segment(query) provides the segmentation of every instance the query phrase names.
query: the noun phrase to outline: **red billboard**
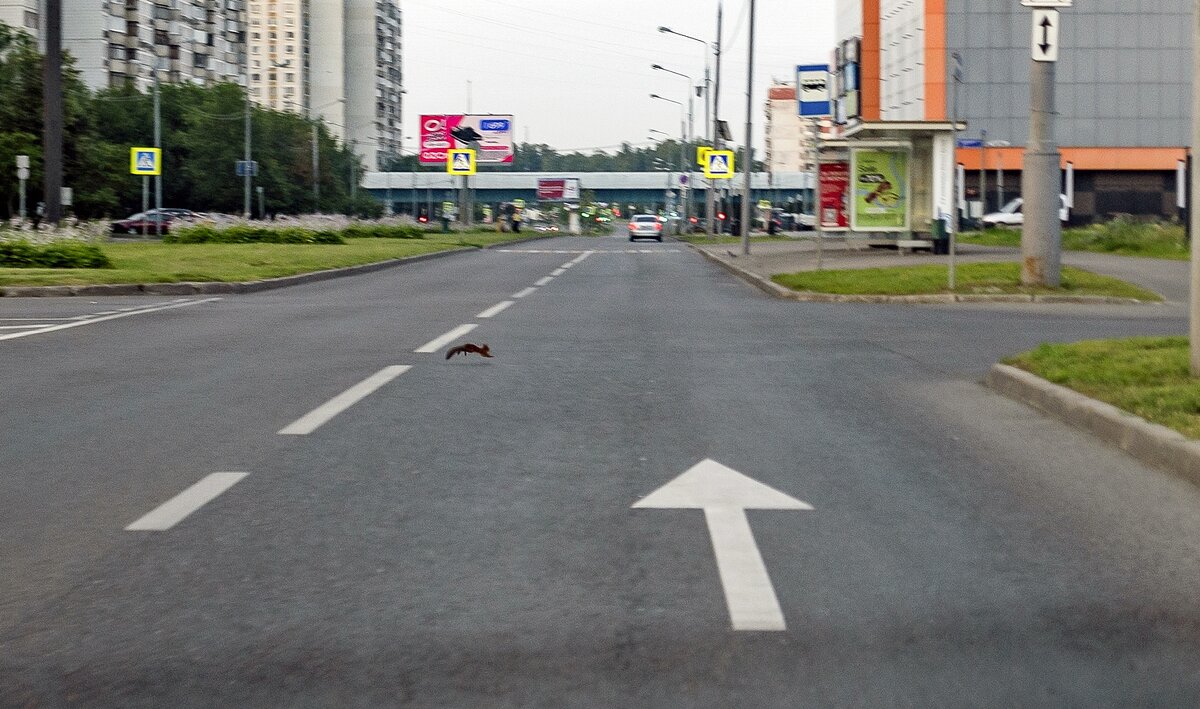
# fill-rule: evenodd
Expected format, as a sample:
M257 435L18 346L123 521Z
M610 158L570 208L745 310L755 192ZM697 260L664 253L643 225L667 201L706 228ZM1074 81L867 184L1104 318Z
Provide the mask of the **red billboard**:
M423 165L445 165L449 149L471 148L477 151L476 161L480 164L512 164L514 155L513 132L513 115L453 114L421 115L419 139L420 143L419 161Z
M539 200L548 201L571 201L580 199L579 180L575 178L538 178L537 196Z
M819 165L819 193L818 197L820 225L822 229L848 229L850 225L848 205L850 182L850 167L848 162L824 162Z

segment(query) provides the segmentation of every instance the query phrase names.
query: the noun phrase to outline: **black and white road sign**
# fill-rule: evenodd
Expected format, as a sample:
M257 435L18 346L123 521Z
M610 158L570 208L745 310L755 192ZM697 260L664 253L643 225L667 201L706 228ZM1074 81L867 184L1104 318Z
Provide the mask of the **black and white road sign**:
M1038 9L1032 11L1032 57L1034 61L1049 62L1057 62L1059 54L1059 32L1060 26L1059 11L1052 9Z

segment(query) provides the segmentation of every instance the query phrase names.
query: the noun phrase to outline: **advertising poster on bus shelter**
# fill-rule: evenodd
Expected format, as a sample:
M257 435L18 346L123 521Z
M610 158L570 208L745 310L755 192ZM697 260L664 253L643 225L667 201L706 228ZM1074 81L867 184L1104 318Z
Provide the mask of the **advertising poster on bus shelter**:
M820 226L824 231L845 230L849 228L848 200L850 180L850 164L845 161L820 163L818 176L819 194L818 198Z
M860 149L852 151L852 171L851 226L855 231L878 232L909 232L909 153L902 151Z

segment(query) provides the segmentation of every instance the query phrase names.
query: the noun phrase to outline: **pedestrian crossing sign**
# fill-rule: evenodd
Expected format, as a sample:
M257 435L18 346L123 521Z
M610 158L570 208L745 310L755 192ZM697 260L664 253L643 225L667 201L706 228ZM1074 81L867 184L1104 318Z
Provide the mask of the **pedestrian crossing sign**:
M731 179L734 174L734 155L733 151L727 150L712 150L708 153L704 169L704 173L706 178L727 179Z
M454 175L472 175L476 174L476 151L471 149L450 149L447 154L447 173Z
M161 161L161 148L133 147L130 152L130 173L136 175L157 176L162 174Z

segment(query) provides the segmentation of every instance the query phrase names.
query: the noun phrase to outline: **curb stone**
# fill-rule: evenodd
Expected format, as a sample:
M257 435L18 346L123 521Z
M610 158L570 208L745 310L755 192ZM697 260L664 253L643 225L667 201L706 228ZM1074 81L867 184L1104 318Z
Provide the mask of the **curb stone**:
M557 234L536 236L477 247L466 246L373 263L248 282L191 282L124 284L97 284L70 286L12 286L0 288L0 297L58 297L83 296L174 295L232 294L252 293L373 272L406 264L468 252L486 250L557 237Z
M1090 433L1149 465L1167 470L1195 485L1200 485L1200 443L1164 426L1152 423L1109 404L1093 399L1068 388L1050 382L1019 368L996 363L983 380L985 385L997 392Z
M1115 296L1004 294L951 294L893 295L845 295L791 290L761 275L742 268L689 242L683 242L709 260L725 268L733 274L773 296L783 299L805 302L838 303L913 304L986 303L1016 303L1158 305L1163 303Z

